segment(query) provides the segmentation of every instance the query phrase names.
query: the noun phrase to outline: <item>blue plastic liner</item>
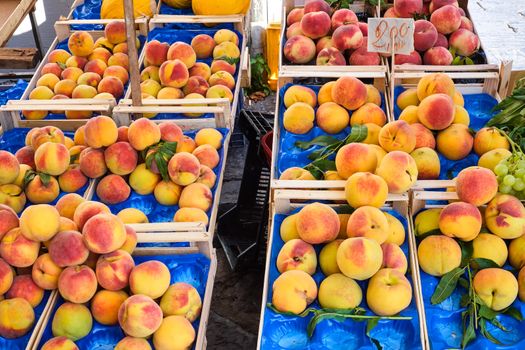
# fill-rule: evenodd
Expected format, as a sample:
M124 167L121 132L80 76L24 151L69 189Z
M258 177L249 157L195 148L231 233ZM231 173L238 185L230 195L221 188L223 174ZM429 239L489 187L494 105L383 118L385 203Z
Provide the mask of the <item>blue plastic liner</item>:
M261 349L306 349L310 350L325 349L351 349L372 350L377 348L366 335L366 322L358 322L347 318L342 322L331 320L324 320L318 323L312 338L308 340L307 331L307 325L311 318L311 314L304 318L279 314L266 307L261 334ZM383 349L422 349L419 328L419 317L414 299L409 307L400 313L399 315L413 317L409 320L381 320L375 328L370 332L372 337L378 340ZM268 290L268 298L263 303L272 303L272 285L280 274L276 266L276 259L284 243L280 236L280 227L283 221L288 215L275 214L274 221L273 242L271 248ZM369 281L356 281L360 286L363 292L363 300L360 306L366 309L366 315L374 315L366 304L366 289ZM313 277L318 286L325 277L318 266L317 270ZM387 211L403 223L405 230L408 234L407 221L395 211ZM401 248L409 260L408 241L406 239ZM315 245L315 249L318 255L324 245ZM317 300L308 307L321 308ZM408 273L406 276L414 287L411 277ZM298 211L294 210L290 215Z
M49 299L51 292L49 291L45 291L44 296L42 300L38 306L34 309L35 317L35 321L33 325L29 331L23 336L15 339L10 339L4 338L0 336L0 349L19 350L25 350L34 329L34 327L40 318Z
M466 309L459 306L460 302L461 296L467 292L459 283L454 293L441 303L433 306L430 300L441 278L427 274L420 268L421 285L430 345L432 349L436 349L461 348L462 329L462 324L461 313ZM500 350L521 349L525 349L525 323L516 320L506 315L499 315L495 318L510 332L505 332L488 323L487 330L506 346L501 346L493 343L484 337L478 332L476 339L466 348L475 350L484 349L482 350L496 349ZM518 299L511 305L525 315L525 304ZM505 265L504 268L514 273L513 268L509 265Z
M136 264L152 260L157 260L166 264L170 271L171 275L170 285L177 282L184 282L190 284L195 287L203 301L206 288L206 284L210 267L210 260L205 256L201 254L184 254L182 255L135 256L134 260ZM125 335L119 325L109 326L103 325L97 322L93 318L93 327L90 333L85 337L75 342L80 350L92 350L113 349L116 345ZM44 343L53 337L52 330L52 323L55 313L59 306L63 304L64 300L59 296L50 316L49 321L45 326L42 338L38 346L39 350ZM200 316L192 323L197 335L200 320Z
M18 80L16 84L16 85L13 86L7 89L0 91L0 106L4 105L10 100L19 100L22 96L28 85L28 82L24 80Z
M153 194L145 195L141 195L132 190L130 196L126 201L108 206L114 215L120 211L127 208L135 208L140 210L145 213L148 218L150 223L172 222L175 212L179 209L179 205L171 206L166 206L157 202ZM217 177L216 183L212 190L213 197L214 196L218 185L222 180L220 171L225 160L224 147L218 150L220 158L220 162L213 170ZM223 136L223 143L229 131L229 129L218 129ZM194 138L197 131L190 131L183 133L187 136ZM97 201L101 201L95 193L92 200ZM211 207L207 213L209 218L210 217L212 209Z
M166 28L154 28L148 35L148 41L157 40L161 42L166 42L170 45L178 41L184 42L188 44L191 44L192 39L199 34L207 34L213 37L218 30L219 29L211 29L194 31L186 30L181 30ZM153 119L157 120L162 119L187 119L189 118L180 113L158 113ZM235 73L233 76L235 81L237 82L239 78L240 66L241 65L237 64ZM214 58L201 59L197 59L197 62L204 62L210 66ZM211 112L198 117L199 119L206 118L215 118ZM239 32L235 31L239 38L239 48L242 47L242 36ZM141 70L145 67L142 63L140 70ZM196 100L197 105L199 100ZM235 94L235 91L231 92Z
M312 162L308 157L312 152L321 148L320 146L314 146L305 150L299 148L294 145L298 141L310 141L319 136L324 135L329 135L341 140L345 138L350 134L351 126L346 127L343 131L337 134L329 134L324 131L315 124L313 128L308 133L300 135L289 132L285 129L283 123L284 113L286 109L284 102L284 95L289 87L296 85L289 83L280 89L279 94L279 125L280 131L279 150L277 154L277 176L279 176L287 169L291 167L303 167ZM313 85L301 85L313 89L317 95L322 86ZM384 101L384 95L381 93L381 107L386 114L386 109ZM353 111L348 111L351 117ZM331 158L335 160L335 153ZM318 107L314 108L316 112Z

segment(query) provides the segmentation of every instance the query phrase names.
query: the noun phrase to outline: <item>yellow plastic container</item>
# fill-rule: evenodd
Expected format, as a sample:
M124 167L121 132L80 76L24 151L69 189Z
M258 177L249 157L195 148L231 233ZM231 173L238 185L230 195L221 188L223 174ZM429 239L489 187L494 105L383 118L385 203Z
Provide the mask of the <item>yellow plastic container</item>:
M270 23L266 30L266 57L268 65L270 69L270 73L268 81L270 88L275 92L277 88L278 76L279 65L280 43L281 23Z

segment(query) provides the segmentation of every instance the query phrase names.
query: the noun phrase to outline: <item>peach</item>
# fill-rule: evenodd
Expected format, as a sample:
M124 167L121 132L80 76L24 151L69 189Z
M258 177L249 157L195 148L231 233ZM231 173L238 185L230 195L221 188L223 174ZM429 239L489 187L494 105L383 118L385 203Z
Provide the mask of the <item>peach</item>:
M108 49L101 47L95 47L93 51L88 57L89 62L90 61L97 60L97 59L103 61L107 67L107 63L112 54ZM89 70L85 66L85 71Z
M448 159L455 160L463 159L471 152L473 144L473 138L468 127L463 124L453 124L446 129L438 133L437 140L437 150Z
M11 287L12 286L15 274L14 269L7 263L2 259L0 257L0 292L1 292L3 296Z
M40 246L40 243L26 238L19 228L14 228L6 233L3 237L0 243L0 255L6 262L15 267L27 267L32 265L35 261L37 259Z
M108 147L104 152L104 156L105 162L108 168L113 174L122 175L128 175L136 168L138 160L138 154L131 146L128 142L116 142Z
M304 8L294 8L288 13L287 18L287 25L289 26L293 24L293 23L300 22L300 21L304 15Z
M381 130L379 134L379 142L380 146L388 152L397 151L403 151L408 153L413 151L415 147L416 142L416 138L415 134L409 124L402 120L398 120L393 122L387 123Z
M137 151L141 151L152 145L156 144L160 141L161 135L160 129L158 125L146 118L141 118L136 120L129 126L128 131L128 136L130 145Z
M317 265L317 257L313 246L300 239L292 239L285 243L279 252L276 262L277 269L281 273L290 270L301 270L311 275L315 273Z
M416 236L421 236L431 231L439 229L439 219L442 209L440 208L434 208L430 209L427 209L418 213L415 219L414 226Z
M474 151L480 156L489 151L499 148L510 150L510 145L505 135L501 134L497 128L491 127L484 127L477 132L474 139Z
M54 94L52 90L44 86L40 86L33 89L29 95L29 99L34 100L48 100L53 98ZM48 111L35 111L25 110L21 112L25 118L29 120L39 120L43 119L48 115Z
M59 232L72 230L74 231L78 231L78 227L76 225L73 220L64 217L60 217L60 223ZM46 245L46 243L50 243L50 241L47 241L43 243Z
M405 229L403 223L397 218L393 215L386 212L384 212L388 222L389 226L389 235L384 243L392 243L400 246L404 243L406 234Z
M366 45L363 44L362 46L353 51L349 58L349 65L380 65L381 61L380 55L375 52L368 52ZM363 42L367 42L365 37Z
M485 211L485 219L486 225L491 232L504 239L513 239L521 236L525 231L525 209L522 203L516 198L509 195L499 194L489 202Z
M161 326L158 329L153 336L153 342L155 349L162 350L168 350L173 348L180 349L187 349L191 348L193 343L195 340L195 330L190 322L185 318L181 316L168 316L162 320ZM172 335L177 333L177 338L173 339Z
M348 112L342 107L333 102L329 102L324 104L319 107L316 113L316 121L318 126L324 131L330 134L336 134L341 132L348 126L350 118Z
M386 116L383 110L375 103L367 102L352 113L350 121L351 126L370 123L373 123L379 126L385 125L386 121Z
M112 76L105 76L100 82L98 86L98 93L110 93L113 97L117 99L123 96L124 92L124 86L122 82L119 78Z
M145 66L159 66L167 60L167 56L169 48L169 44L165 42L161 42L157 40L152 40L147 43L144 48L144 54L145 60L144 62Z
M426 127L432 130L442 130L448 127L454 119L455 109L452 99L447 95L440 93L438 93L427 97L422 100L418 108L417 113L418 120Z
M71 219L73 219L76 208L83 202L85 201L83 197L75 193L70 193L61 197L58 201L55 206L61 217L65 217Z
M492 150L485 153L480 157L478 162L478 166L486 168L494 171L495 166L499 164L499 162L510 157L512 154L510 151L504 148L496 148Z
M193 183L183 188L181 193L179 201L179 207L182 208L189 207L202 209L203 211L207 212L212 205L213 197L212 193L209 187L204 184L200 183Z
M316 60L316 65L337 66L342 66L346 65L346 60L342 53L337 49L333 47L325 48L318 52Z
M473 249L472 258L481 258L488 259L493 261L500 266L504 265L507 259L508 253L512 257L513 242L521 239L519 238L511 242L509 247L509 251L507 251L507 246L504 240L497 236L493 234L487 233L480 233L473 241Z
M0 301L0 336L9 339L19 338L29 332L35 321L35 315L33 309L27 300L20 298L16 298L12 299L7 299Z
M304 134L308 132L313 128L313 124L315 116L314 109L309 105L303 102L297 102L292 105L284 112L283 121L283 125L286 130L292 133L297 134Z
M22 189L23 188L13 184L9 184L7 185L0 185L0 204L10 207L16 213L20 213L24 208L27 200L26 195Z
M456 189L459 199L474 205L479 206L486 204L494 198L498 191L498 182L496 177L492 171L481 167L470 167L461 171L456 178Z
M65 172L69 165L70 157L69 152L65 145L58 143L46 142L37 149L34 156L36 170L50 175L57 176Z
M330 81L322 86L318 94L318 101L319 105L321 105L328 102L333 102L332 97L332 89L336 82L334 81Z
M342 242L337 251L337 263L339 268L344 275L351 278L359 280L364 280L369 278L375 274L381 267L383 254L380 245L374 240L363 237L355 237L346 239Z
M141 211L139 209L132 208L128 208L121 210L117 215L117 217L125 224L144 223L148 223L148 219L146 215Z
M309 0L305 2L304 10L304 14L312 12L316 12L321 11L326 13L329 15L331 15L332 10L329 5L325 1L319 0Z
M114 349L115 350L152 350L150 345L146 339L130 337L128 336L119 341L119 342Z
M32 272L31 276L36 285L43 289L48 290L55 290L58 286L58 279L63 269L54 262L49 253L47 253L38 257L35 262L32 268Z
M181 89L170 87L162 87L157 94L157 99L180 99L184 98L184 94Z
M195 53L197 58L201 59L210 57L211 56L216 45L214 39L210 36L206 34L199 34L191 39L191 46Z
M114 77L120 80L123 85L127 83L129 79L129 75L128 71L124 68L120 66L113 66L109 67L104 71L103 78L110 77Z
M89 250L94 253L103 254L109 253L121 247L124 243L126 239L126 231L124 225L120 219L114 215L108 214L99 214L90 218L85 224L82 229L83 237L85 243Z
M447 5L435 10L432 14L430 18L431 23L435 26L438 32L445 35L452 33L460 27L461 23L461 15L456 6L451 5Z
M414 123L410 125L410 126L416 136L416 144L415 149L426 147L433 149L436 147L436 142L434 136L430 130L423 125L419 123Z
M168 169L169 175L171 179L174 183L182 186L186 186L196 181L199 176L200 168L200 164L199 159L195 155L185 152L177 153L170 159L168 165Z
M129 71L129 59L127 54L118 52L116 53L115 53L109 58L108 62L108 66L120 66L124 68Z
M423 0L397 0L394 4L394 11L396 15L400 18L412 18L414 14L421 14L423 11Z
M385 181L380 177L369 172L356 172L349 177L345 185L345 193L348 204L354 208L358 208L364 206L371 206L379 208L385 204L388 193L388 187Z
M148 296L154 299L161 297L167 290L170 283L170 272L164 263L155 260L152 260L141 263L133 268L129 276L129 283L132 294L140 294Z
M433 73L423 76L425 77L421 78L417 86L417 95L419 100L422 101L426 97L430 95L443 93L453 98L456 92L455 88L454 83L451 78L447 75L443 73Z
M12 285L5 295L6 299L22 298L28 301L30 305L34 308L38 306L41 302L44 296L44 290L35 284L32 280L31 275L19 275L14 278Z
M366 103L372 103L378 106L381 106L381 99L382 101L381 95L378 89L372 85L370 84L365 84L365 86L367 90L367 98Z
M222 42L216 46L213 50L213 59L218 60L237 61L240 56L240 50L236 43L228 42Z
M184 137L182 129L174 122L163 122L159 124L159 128L161 132L161 140L167 142L178 142L182 139L183 135Z
M292 167L287 169L283 172L279 178L281 180L315 180L314 176L307 170L302 168L296 167Z
M358 208L351 214L347 224L347 236L351 238L356 237L363 237L375 240L381 245L387 238L389 234L389 230L388 221L382 211L377 208L369 206L363 206Z
M394 59L395 64L398 65L408 64L421 65L422 63L422 59L420 54L416 51L412 51L411 53L407 55L401 54L395 54Z
M73 341L64 336L59 336L61 337L55 337L50 339L43 345L41 349L44 350L79 350L78 348Z
M455 49L458 54L464 56L471 56L479 50L480 45L480 41L478 36L471 31L467 29L462 29L460 28L451 34L449 39L449 43L451 48Z
M384 242L381 246L383 253L383 259L382 268L389 268L399 270L403 275L407 272L408 266L407 258L401 248L397 245L393 243L388 243Z
M182 189L182 187L168 180L169 181L160 181L156 186L154 190L154 194L155 198L160 204L165 205L175 205L178 203Z
M167 53L167 61L174 60L179 60L184 63L187 68L188 69L194 66L197 57L195 52L192 47L188 44L183 42L177 41L170 46Z
M83 57L75 56L70 56L72 57L68 58L65 64L67 68L77 68L83 71L84 68L88 61L87 58Z
M73 99L86 98L93 98L97 95L97 91L93 86L83 85L79 85L74 88L74 89L71 96Z
M286 59L292 63L297 64L305 64L311 61L315 58L316 54L316 46L313 40L303 35L296 35L289 38L286 42L283 49L283 53Z
M317 97L315 92L311 88L299 85L294 85L289 87L286 91L284 95L283 101L286 108L290 107L294 104L298 102L302 102L307 104L314 108L316 107L317 103Z
M126 239L124 243L119 249L124 251L130 254L132 254L135 249L137 245L137 235L135 231L131 226L127 225L125 225L126 231Z
M101 76L103 75L105 70L107 67L107 65L103 60L99 59L95 59L87 62L84 68L84 72L88 72L95 73Z
M357 172L374 172L377 165L377 157L373 149L366 144L358 143L350 143L340 148L336 155L335 161L338 174L344 179L348 178L353 174Z
M509 271L499 268L487 268L477 272L473 280L473 286L476 293L486 306L495 311L500 311L510 306L518 296L518 282L515 276Z
M126 27L124 21L113 20L106 25L104 29L104 35L108 42L115 45L126 41L127 39L126 31Z
M125 180L121 176L113 174L110 174L101 179L97 185L96 190L97 195L100 200L104 203L109 204L117 204L125 201L129 197L131 190L129 186Z
M418 99L417 90L414 88L404 90L401 94L398 95L396 102L397 106L402 110L405 110L407 107L412 106L417 106L420 104L420 100Z
M325 278L321 283L319 289L319 295L318 297L320 305L324 308L347 309L351 309L356 307L362 302L362 292L360 287L354 280L339 273L335 273Z
M56 49L52 51L51 51L48 56L48 62L51 63L58 63L65 64L67 60L67 59L71 57L71 54L65 50L61 49Z
M209 219L206 213L202 209L194 208L180 208L175 214L173 220L175 222L201 222L208 226Z
M120 307L128 297L127 293L123 291L115 291L101 290L96 293L91 302L91 312L96 321L104 325L114 325L118 323L118 312Z
M334 30L343 25L352 24L356 24L358 23L358 19L356 15L352 10L346 9L342 9L336 10L333 14L331 20L331 29Z
M384 156L380 163L379 167L376 170L376 174L382 177L387 183L390 193L402 193L407 191L415 182L417 180L418 172L417 166L413 158L405 152L399 151L392 151Z
M193 93L197 93L202 95L206 95L206 93L210 85L208 83L203 77L199 76L194 76L189 78L187 84L183 89L184 94L187 95ZM217 86L217 81L221 79L216 73L210 77L210 83L213 82Z
M205 165L211 169L213 169L218 165L220 161L220 157L218 152L213 146L208 144L203 145L199 146L191 153L199 160L200 165ZM182 152L178 154L183 154Z
M107 168L104 159L104 153L102 149L96 149L88 147L81 151L79 158L79 163L80 169L84 175L90 178L97 178L103 176L107 172Z
M85 85L90 86L94 88L96 88L101 80L101 76L97 73L91 72L87 72L80 75L77 80L78 85Z
M332 36L332 40L335 48L341 51L349 50L353 49L357 49L363 45L364 39L363 35L358 25L354 24L346 24L348 25L343 25L334 30Z
M160 306L165 317L176 315L185 317L188 321L193 322L199 317L202 306L202 302L198 291L191 285L183 282L179 282L171 285L163 296L160 302Z
M378 145L379 143L379 134L381 130L381 127L376 124L372 123L367 123L363 125L365 125L367 130L367 137L363 140L360 142L367 144L372 145L370 144Z
M64 97L56 97L58 96L62 96L71 97L74 89L75 89L77 85L75 81L68 79L67 79L59 81L55 86L54 89L55 96L53 96L53 99L60 99Z
M297 214L293 214L286 217L281 224L280 229L280 235L281 239L285 242L287 242L293 239L299 238L299 234L298 233L296 224Z
M98 259L96 265L96 274L99 284L105 289L112 291L117 291L125 288L128 286L130 274L135 265L133 259L129 253L123 250L117 250L107 254L101 255Z
M79 229L82 230L86 222L91 218L96 215L101 214L110 214L111 212L109 208L104 204L99 202L89 201L84 201L79 203L74 213L73 220Z
M60 80L55 74L51 73L46 73L48 74L43 74L37 81L36 86L43 86L47 87L51 90L54 90L55 86Z
M461 260L461 249L458 243L453 239L449 237L440 235L434 235L426 237L422 240L418 247L418 254L419 264L422 270L426 273L435 276L441 276L460 266Z
M20 166L18 161L16 157L12 154L4 150L0 150L0 185L13 183L19 175L20 170Z
M60 218L59 213L55 207L45 204L31 205L25 209L20 217L20 228L21 232L27 239L40 242L49 240L58 232L60 224L59 219Z
M44 204L52 202L58 197L60 190L58 181L53 177L46 177L44 180L41 175L37 175L25 186L25 193L27 198L31 203L36 204Z
M18 186L21 190L24 186L24 184L25 178L33 168L29 165L21 163L20 164L20 169L18 177L15 180L12 184ZM16 158L20 160L19 161L24 160L19 157Z
M235 88L235 81L232 75L229 73L225 71L219 71L211 75L208 81L210 86L221 85L225 86L232 90ZM188 83L189 85L189 81L188 79Z
M216 73L220 71L225 71L231 74L232 76L235 75L236 69L236 63L230 63L222 59L218 59L211 62L211 67L209 67L204 63L196 63L196 65L190 69L190 77L195 70L195 69L199 64L207 66L206 67L202 66L201 70L204 72L198 75L202 75L205 79L209 79L210 75Z
M19 163L20 167L20 169L18 177L19 177L22 169L22 165L27 165L31 168L33 169L35 168L34 159L34 149L30 146L25 146L16 151L15 156ZM15 183L16 185L16 180Z
M325 37L318 39L316 45L316 54L319 54L319 52L326 48L332 48L334 47L333 42L331 36L325 36ZM302 33L299 27L298 33L292 33L292 27L288 28L287 34L287 36L290 31L290 35L286 37L290 37L294 35L302 35Z
M70 340L75 341L87 336L91 331L93 322L91 314L88 308L85 305L66 302L57 308L52 321L52 332L54 336L67 336Z
M416 164L418 171L418 179L424 180L438 179L441 169L439 157L435 150L431 148L427 147L420 147L409 154L414 160Z
M160 83L159 68L160 67L154 66L149 66L145 68L144 68L141 73L141 82L150 79ZM111 66L114 67L120 67L118 66Z
M335 84L332 88L332 101L350 110L355 110L365 104L367 99L367 90L365 85L359 80L353 77L346 76L338 79Z
M435 42L437 41L438 33L434 25L430 22L426 20L421 19L414 22L414 46L415 50L422 52L426 51L434 46Z
M140 83L141 92L146 93L154 97L157 97L158 93L161 89L162 88L160 84L160 83L152 79L147 79L143 81Z
M0 240L10 230L19 226L19 221L18 217L16 213L13 209L6 205L0 204Z
M300 270L291 270L283 273L275 280L272 286L273 293L272 298L272 303L280 312L290 312L295 314L299 314L303 312L309 304L310 304L317 298L317 286L313 278L305 272Z
M83 264L87 260L89 253L88 249L83 241L82 235L78 232L74 231L61 231L51 241L48 248L50 257L55 264L59 267L63 267L74 266Z
M469 31L474 32L473 24L472 21L468 18L464 16L462 16L461 19L461 24L459 28L460 29L465 29Z
M303 207L299 212L296 219L296 228L300 238L304 241L311 244L317 244L334 240L338 235L340 227L340 221L335 210L325 204L319 203L311 203Z
M453 123L455 123L464 124L468 126L470 123L470 117L467 110L463 107L457 104L455 104L455 113Z
M445 48L440 46L436 46L431 48L424 53L423 58L423 63L427 65L451 65L453 60L452 54Z
M72 32L68 40L68 46L69 50L73 55L78 56L85 57L90 55L94 48L94 42L92 36L88 32L82 31Z
M142 195L145 195L153 193L155 187L160 180L160 176L147 168L145 163L143 163L138 165L135 169L130 175L128 180L129 184L134 191Z
M81 304L89 301L95 294L97 290L97 282L95 274L93 270L87 266L84 265L65 268L60 275L58 281L58 289L60 294L64 299L73 303Z
M444 35L438 32L438 37L435 44L434 43L434 47L443 47L448 49L449 46L447 37Z
M397 314L409 306L412 300L412 288L410 283L401 271L389 268L385 268L378 271L370 280L368 285L366 298L368 306L376 314L382 316L391 316Z
M464 241L471 241L479 234L482 223L482 219L480 211L476 207L471 204L463 202L454 202L444 207L440 214L439 221L439 227L441 232L445 235L453 238L457 238Z

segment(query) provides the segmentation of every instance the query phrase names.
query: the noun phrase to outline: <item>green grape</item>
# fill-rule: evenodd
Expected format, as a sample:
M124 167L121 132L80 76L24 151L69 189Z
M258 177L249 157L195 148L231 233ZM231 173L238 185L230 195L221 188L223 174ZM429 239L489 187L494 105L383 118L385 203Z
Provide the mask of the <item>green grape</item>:
M515 183L516 179L514 176L509 174L510 175L506 175L503 180L503 184L509 186L509 187L513 185Z
M512 187L515 191L523 191L525 188L525 183L521 178L517 178Z
M521 169L525 169L525 160L521 159L523 160L519 160L516 165L517 165L517 167Z
M503 164L500 162L494 169L494 173L499 176L502 176L507 174L508 173L508 169L507 165Z
M500 184L499 187L499 192L504 193L502 194L507 194L511 192L512 189L511 186L506 185L504 184Z
M525 168L518 168L514 173L515 176L521 178L525 175Z

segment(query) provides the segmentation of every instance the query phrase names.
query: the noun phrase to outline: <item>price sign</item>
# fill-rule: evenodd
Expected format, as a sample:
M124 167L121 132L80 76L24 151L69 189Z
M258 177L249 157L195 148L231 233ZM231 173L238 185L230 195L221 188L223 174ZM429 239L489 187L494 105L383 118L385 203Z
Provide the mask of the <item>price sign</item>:
M396 18L368 18L368 41L367 48L369 52L390 53L394 52L397 54L405 54L407 55L414 51L414 19Z

